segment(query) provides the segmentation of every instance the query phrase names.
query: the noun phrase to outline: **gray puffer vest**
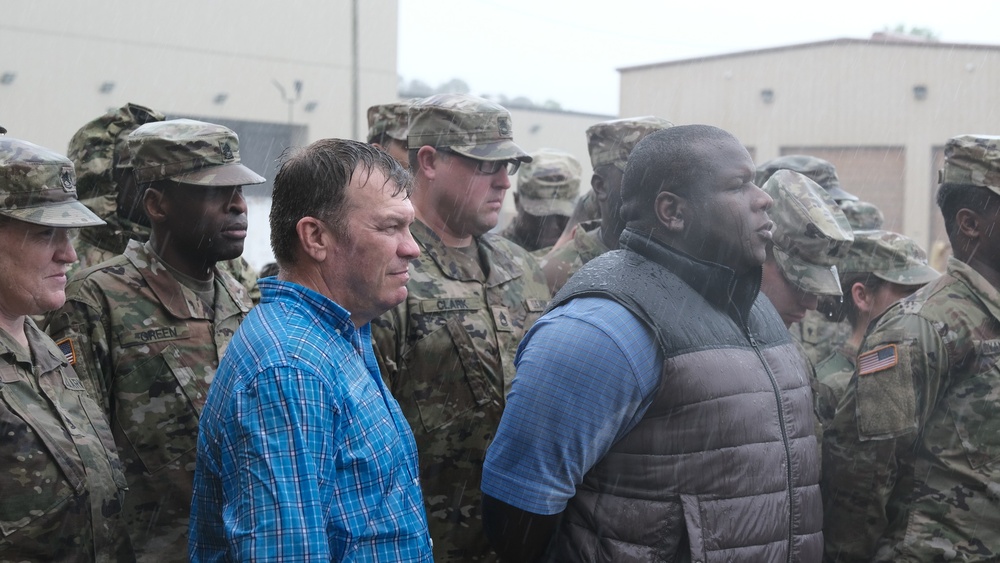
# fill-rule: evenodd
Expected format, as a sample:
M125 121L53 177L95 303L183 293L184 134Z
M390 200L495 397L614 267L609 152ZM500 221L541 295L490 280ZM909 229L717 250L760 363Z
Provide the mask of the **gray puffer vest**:
M812 399L806 367L772 305L759 292L760 270L743 279L727 268L692 258L628 229L621 238L623 250L609 252L585 265L558 293L550 308L582 295L613 298L654 329L664 358L659 387L645 417L588 472L566 509L551 553L557 561L609 561L720 562L724 561L819 562L822 554L822 508L818 485L820 469L813 429Z

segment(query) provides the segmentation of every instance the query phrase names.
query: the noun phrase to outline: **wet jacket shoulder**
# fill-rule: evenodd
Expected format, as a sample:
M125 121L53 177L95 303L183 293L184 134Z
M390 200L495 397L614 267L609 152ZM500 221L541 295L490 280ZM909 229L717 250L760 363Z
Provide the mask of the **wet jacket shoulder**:
M98 405L90 397L65 357L73 353L59 348L29 320L24 324L30 350L21 349L6 333L0 333L0 427L4 430L0 445L0 498L0 560L63 561L128 561L134 557L121 514L126 482L107 421Z

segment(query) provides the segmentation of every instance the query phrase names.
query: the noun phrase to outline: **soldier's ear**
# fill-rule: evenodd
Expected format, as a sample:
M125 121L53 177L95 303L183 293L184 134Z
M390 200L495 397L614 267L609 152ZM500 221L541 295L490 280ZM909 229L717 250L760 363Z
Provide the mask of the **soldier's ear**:
M662 191L658 193L654 202L654 211L658 222L670 233L680 235L685 229L685 221L687 218L687 201L682 197L667 191Z
M417 170L414 170L413 173L421 172L427 178L432 180L436 177L436 172L442 161L442 154L438 152L434 147L424 145L417 151Z
M148 187L144 192L142 201L145 212L151 223L160 223L165 221L168 215L168 206L162 190L152 187Z
M984 224L983 219L979 213L971 209L965 208L960 208L956 214L956 224L959 232L968 239L977 240L983 235L982 229Z

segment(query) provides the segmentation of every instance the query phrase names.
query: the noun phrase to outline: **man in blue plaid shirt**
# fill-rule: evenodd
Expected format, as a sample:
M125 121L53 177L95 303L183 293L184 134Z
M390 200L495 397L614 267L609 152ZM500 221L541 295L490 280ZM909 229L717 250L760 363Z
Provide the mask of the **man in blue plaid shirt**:
M354 141L327 139L312 144L289 157L276 175L270 219L272 247L281 273L261 281L262 300L238 329L220 365L201 418L189 544L191 561L432 561L432 553L418 477L416 446L408 423L382 381L372 349L369 321L406 298L409 261L420 253L408 229L415 216L408 198L412 181L406 171L385 152Z

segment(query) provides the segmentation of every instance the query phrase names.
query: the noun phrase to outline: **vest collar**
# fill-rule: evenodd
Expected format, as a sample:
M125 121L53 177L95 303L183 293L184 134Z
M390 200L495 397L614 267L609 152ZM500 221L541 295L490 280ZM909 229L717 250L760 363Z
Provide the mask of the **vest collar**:
M663 243L648 234L627 227L620 237L620 247L636 253L666 268L700 294L715 307L730 314L736 313L741 321L748 319L750 310L759 293L762 276L762 268L758 267L741 276L737 275L732 269L717 263L697 259Z

